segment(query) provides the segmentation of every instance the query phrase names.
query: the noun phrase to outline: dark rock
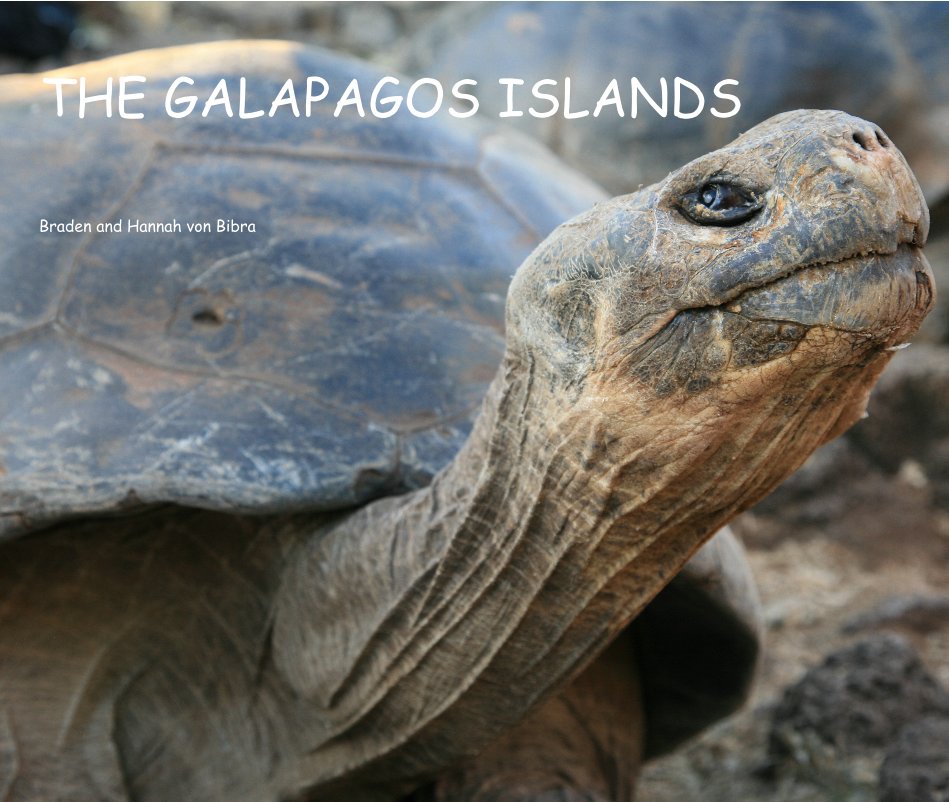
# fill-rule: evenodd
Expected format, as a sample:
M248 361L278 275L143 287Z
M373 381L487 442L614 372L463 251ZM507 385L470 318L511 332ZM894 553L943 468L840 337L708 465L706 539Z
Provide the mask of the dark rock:
M925 253L934 273L937 291L937 305L927 317L915 339L919 341L938 343L949 345L949 223L943 226L945 230L938 234L931 233L925 249ZM949 217L949 201L942 201L941 208L932 210L934 221L937 213L945 217Z
M821 524L844 513L848 504L852 502L848 494L840 491L852 487L857 478L864 476L872 468L866 457L848 439L838 438L820 448L792 475L754 508L756 513L780 515L784 520L797 524Z
M909 459L918 464L927 482L932 486L935 500L941 506L949 508L949 347L919 344L897 354L877 384L869 404L869 418L861 422L850 431L847 438L876 465L895 475Z
M77 6L63 2L36 2L32 3L0 3L0 52L31 61L51 56L58 56L65 50L77 24Z
M831 653L822 664L810 669L801 680L786 689L774 712L769 740L769 752L773 760L798 759L800 744L826 745L840 754L854 755L885 747L903 726L927 713L942 711L949 715L949 695L929 673L914 650L905 639L888 632L868 637Z
M949 596L925 596L916 594L889 597L876 605L849 618L842 627L844 634L855 634L860 632L882 628L900 628L923 634L939 630L949 624Z
M930 715L910 724L904 728L887 752L880 771L880 802L949 802L949 715Z
M935 342L949 345L949 193L934 203L930 203L931 226L925 249L926 256L932 268L936 283L937 295L936 307L932 310L915 338L920 341Z

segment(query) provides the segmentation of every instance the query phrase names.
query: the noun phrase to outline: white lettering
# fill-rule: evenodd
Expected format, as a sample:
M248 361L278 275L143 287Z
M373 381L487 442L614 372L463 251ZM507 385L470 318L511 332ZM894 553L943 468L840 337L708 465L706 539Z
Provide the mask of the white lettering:
M458 111L453 108L449 108L449 114L460 119L472 116L479 110L479 100L475 95L462 92L459 89L466 85L477 86L477 81L470 79L464 79L455 83L452 88L452 94L457 100L466 101L471 105L469 111Z
M337 102L334 112L334 117L339 117L343 107L349 105L354 105L360 117L365 117L365 113L361 98L358 80L354 78L350 82L343 94Z
M287 79L276 97L271 104L268 116L273 117L278 107L285 105L289 105L294 116L299 118L300 114L296 99L294 87L292 79Z
M674 114L677 118L684 119L691 119L700 115L704 107L705 103L704 95L698 86L688 81L677 76L674 80ZM695 95L697 102L696 108L691 112L682 112L681 91L682 87L688 88Z
M641 94L659 116L664 118L667 116L668 104L668 85L665 77L660 77L661 98L662 96L661 104L657 104L643 86L638 78L633 77L631 80L631 112L630 117L634 119L638 116L638 96Z
M168 116L174 118L182 118L191 114L197 103L198 99L196 95L191 95L180 98L174 98L175 92L180 85L185 84L193 86L194 82L190 77L184 76L177 77L167 91L165 99L165 109ZM172 102L176 105L184 105L187 107L182 111L176 111L172 109Z
M228 117L233 117L233 111L230 102L226 79L222 78L217 84L205 103L202 112L202 117L207 117L212 107L218 105L222 105Z
M534 84L532 88L532 94L536 99L547 101L550 105L550 109L542 112L537 111L532 107L529 108L529 113L536 118L547 118L553 116L559 110L560 104L559 98L556 95L540 91L541 88L547 86L556 87L559 83L553 79L542 79Z
M118 105L120 118L129 119L140 119L144 118L144 113L140 112L128 112L126 109L126 102L130 100L140 100L145 98L144 92L139 92L133 93L127 92L127 84L134 82L137 83L146 83L146 76L121 76L119 82L119 101Z
M112 103L113 79L111 76L106 79L106 89L105 93L98 95L86 95L86 81L85 77L80 77L79 82L79 118L84 120L85 114L85 109L87 104L97 102L104 102L106 105L106 117L111 119L112 113Z
M505 110L500 112L498 116L502 118L509 117L518 117L523 116L523 112L514 109L514 87L525 84L523 79L513 78L501 78L497 80L500 84L507 87L507 106Z
M721 118L731 117L737 114L741 107L740 99L735 95L722 92L721 89L727 85L733 85L737 87L740 81L733 79L724 79L716 84L713 90L714 95L720 99L732 102L733 106L732 110L728 112L720 112L714 107L710 109L712 115Z
M394 77L390 76L386 76L379 80L373 90L370 100L370 107L373 115L380 118L387 118L392 116L397 113L401 105L403 98L398 95L390 95L385 97L380 100L379 95L384 86L390 84L398 86L400 82ZM386 110L379 109L380 103L392 106Z
M63 107L63 91L62 87L65 85L73 85L77 84L77 79L71 78L57 78L45 77L42 79L45 84L55 85L56 89L57 105L57 116L62 117L64 112Z
M441 83L435 79L429 78L420 78L413 83L409 89L406 99L406 105L412 115L421 118L427 118L431 117L438 112L443 102L444 94ZM426 111L420 111L415 105L414 101L415 95L419 88L425 86L432 86L435 91L435 100L431 108Z
M327 81L321 77L317 76L310 76L307 78L306 101L306 108L305 115L308 119L311 115L311 106L315 103L323 100L328 95L329 89L329 85ZM319 84L322 88L320 95L313 95L313 85Z
M594 109L593 116L598 117L603 108L608 105L613 105L617 112L618 117L622 118L624 115L623 105L619 95L618 80L614 78L610 82L598 100Z

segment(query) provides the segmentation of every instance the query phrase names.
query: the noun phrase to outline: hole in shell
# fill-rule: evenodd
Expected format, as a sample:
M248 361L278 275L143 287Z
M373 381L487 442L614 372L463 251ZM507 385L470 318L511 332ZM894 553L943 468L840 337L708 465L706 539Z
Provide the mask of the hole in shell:
M224 322L224 318L219 311L211 307L203 307L192 314L192 321L196 324L204 326L221 326Z

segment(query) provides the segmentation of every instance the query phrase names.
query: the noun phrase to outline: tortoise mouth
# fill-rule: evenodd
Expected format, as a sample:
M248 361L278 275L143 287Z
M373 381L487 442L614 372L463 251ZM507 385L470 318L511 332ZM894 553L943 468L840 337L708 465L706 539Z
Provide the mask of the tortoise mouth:
M772 289L783 293L783 302L790 307L808 307L790 291L798 279L802 282L804 290L810 290L814 299L831 298L845 292L854 305L858 305L861 298L875 291L885 293L882 279L890 273L897 273L907 266L907 254L911 254L916 262L913 269L919 273L923 284L928 283L931 293L934 280L929 266L921 252L928 235L928 217L917 219L902 213L892 226L895 235L893 243L884 249L858 249L846 256L809 262L799 265L790 265L785 270L769 276L759 283L738 288L715 307L732 311L736 307L746 308L745 302L758 297L767 296ZM812 323L773 315L762 315L760 319L777 320L785 319L805 325L823 325L847 331L860 330L859 326L837 325L832 320L816 319Z
M840 260L807 265L758 287L746 290L721 306L723 310L753 321L770 321L807 327L821 326L845 332L871 334L885 334L909 328L910 336L934 303L934 282L931 270L919 246L904 241L891 253L865 252Z
M791 354L814 327L836 330L853 339L855 349L864 352L898 348L911 337L934 302L934 277L919 247L904 242L891 253L872 253L857 255L837 261L804 266L758 287L747 289L720 305L680 310L658 331L631 353L633 374L654 387L661 398L681 388L690 394L700 392L717 382L726 371L757 366Z

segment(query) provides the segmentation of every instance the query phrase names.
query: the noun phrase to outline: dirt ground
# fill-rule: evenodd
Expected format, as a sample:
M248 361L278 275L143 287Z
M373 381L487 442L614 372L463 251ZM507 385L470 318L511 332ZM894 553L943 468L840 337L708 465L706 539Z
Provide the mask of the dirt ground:
M652 763L645 772L639 798L647 802L725 802L884 799L878 780L883 759L900 734L896 724L887 744L833 744L802 731L791 754L780 758L768 751L775 713L786 690L834 651L883 631L899 633L921 658L926 671L944 688L949 687L949 343L945 304L929 323L919 344L899 354L870 406L870 418L816 455L802 471L757 508L741 516L733 526L747 546L760 587L766 623L766 643L756 691L744 711L717 726L674 755ZM258 4L218 3L162 4L88 4L66 59L72 61L139 48L243 36L292 38L367 56L386 50L412 29L438 14L440 4ZM939 231L931 258L946 297L949 230ZM885 797L886 802L949 799L949 777L941 790ZM22 66L10 59L4 65L8 71ZM46 67L58 62L48 59L33 66Z

